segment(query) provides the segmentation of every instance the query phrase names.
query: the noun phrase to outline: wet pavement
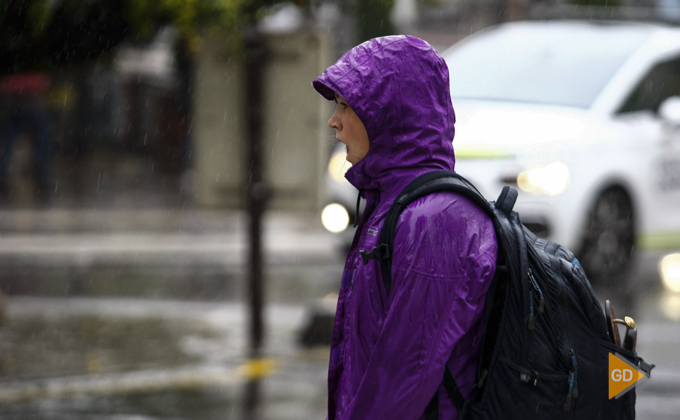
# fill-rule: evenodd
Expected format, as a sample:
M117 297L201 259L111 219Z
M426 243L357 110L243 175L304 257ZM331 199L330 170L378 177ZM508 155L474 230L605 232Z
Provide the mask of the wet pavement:
M246 383L253 374L246 358L246 306L236 303L153 301L141 299L35 298L8 298L0 332L0 365L2 369L0 384L0 417L46 419L58 418L135 419L171 418L192 419L241 418L241 398ZM304 349L297 344L298 333L306 316L304 306L276 305L268 306L266 317L269 333L264 351L262 419L290 419L321 418L325 416L325 377L328 348Z
M246 223L243 213L226 211L174 210L10 210L0 211L0 287L14 295L140 297L166 299L241 300L243 296L247 239L243 228ZM265 222L265 245L267 268L276 272L268 286L276 300L298 301L321 296L336 288L337 266L341 259L331 235L323 230L316 214L270 213Z
M241 419L246 382L260 376L263 393L260 419L325 419L328 347L304 348L299 344L300 334L318 300L336 291L343 261L337 246L311 214L271 213L265 223L267 258L267 331L263 360L254 364L247 360L247 307L245 303L245 217L238 212L188 211L17 210L0 212L0 285L8 292L0 325L0 419ZM635 316L639 332L638 352L648 361L657 365L651 379L638 388L638 419L675 419L680 411L680 296L663 291L653 277L653 263L648 263L645 282L634 280L633 287L595 290L601 301L608 297L616 304L617 314Z
M0 418L73 419L208 419L241 418L241 402L249 372L246 355L247 307L239 303L178 301L135 299L54 298L11 297L6 300L6 310L0 331ZM297 342L307 314L305 305L271 304L267 311L268 334L264 354L267 361L261 419L322 419L325 415L325 387L328 347L304 349ZM644 295L641 305L645 312L638 315L638 328L640 332L639 353L657 365L651 379L638 388L638 419L676 419L680 403L680 361L676 349L680 341L680 324L662 311L659 299L664 299L662 290Z
M241 418L246 382L261 375L260 419L308 419L325 418L328 347L306 349L298 344L300 333L319 299L337 290L343 261L330 236L312 214L270 213L265 221L267 332L261 363L255 365L246 358L248 316L245 301L246 256L245 217L240 212L196 210L52 210L0 210L0 284L7 294L0 326L0 418L55 419L218 419Z

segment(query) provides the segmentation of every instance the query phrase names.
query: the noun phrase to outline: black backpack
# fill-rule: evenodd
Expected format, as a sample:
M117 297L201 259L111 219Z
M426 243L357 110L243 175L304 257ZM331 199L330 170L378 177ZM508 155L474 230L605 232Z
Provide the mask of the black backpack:
M459 413L459 419L635 419L635 389L617 398L608 399L608 353L618 353L649 374L654 365L647 364L634 352L615 345L609 335L606 318L585 274L574 254L563 246L536 237L521 224L517 213L512 211L518 191L505 186L496 202L488 202L472 184L456 173L445 171L436 171L419 176L400 193L386 215L378 246L369 252L361 251L365 265L371 258L379 261L383 280L388 294L392 285L391 258L397 220L402 211L413 201L433 192L449 191L464 195L491 217L497 238L498 248L496 272L487 292L485 312L486 327L476 380L466 401L447 367L443 375L443 382ZM428 419L439 419L436 393L427 408Z

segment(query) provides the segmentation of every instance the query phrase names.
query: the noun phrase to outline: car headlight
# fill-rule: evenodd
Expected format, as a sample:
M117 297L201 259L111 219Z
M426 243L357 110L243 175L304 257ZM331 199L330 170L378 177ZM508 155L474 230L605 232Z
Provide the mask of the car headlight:
M666 256L660 261L659 266L660 272L664 285L670 290L677 293L680 292L680 254L671 254Z
M568 166L562 162L554 162L542 167L538 167L526 170L520 173L517 178L517 184L522 190L534 193L542 193L548 195L556 195L560 194L566 190L570 181L570 171Z
M326 206L323 210L321 216L323 226L329 231L333 233L337 233L346 229L349 224L349 215L346 209L342 205L335 203Z
M334 153L331 158L328 165L328 171L330 176L337 182L341 182L345 181L344 175L347 171L352 165L346 159L346 153L343 151Z

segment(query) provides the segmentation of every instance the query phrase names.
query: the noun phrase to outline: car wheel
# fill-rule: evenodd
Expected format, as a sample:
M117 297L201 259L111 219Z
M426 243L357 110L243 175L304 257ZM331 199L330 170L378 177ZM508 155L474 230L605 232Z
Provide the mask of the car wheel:
M622 188L609 188L601 193L588 212L587 220L584 226L582 244L579 254L579 259L589 279L595 283L606 285L620 284L621 277L630 268L634 246L635 230L632 203L627 193Z

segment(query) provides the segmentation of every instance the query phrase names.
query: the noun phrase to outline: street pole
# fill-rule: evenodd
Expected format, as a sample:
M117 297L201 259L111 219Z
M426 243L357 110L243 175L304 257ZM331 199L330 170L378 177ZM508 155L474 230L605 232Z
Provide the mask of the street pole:
M249 231L249 276L250 314L250 335L249 339L250 351L249 357L252 361L260 358L264 329L263 323L264 281L263 271L264 263L262 244L262 223L268 192L268 187L264 179L262 142L263 110L262 82L265 60L265 50L263 37L253 24L245 36L245 81L246 129L250 162L247 193L248 197ZM248 382L246 390L244 416L245 420L257 420L260 397L260 380L256 377L251 377Z

